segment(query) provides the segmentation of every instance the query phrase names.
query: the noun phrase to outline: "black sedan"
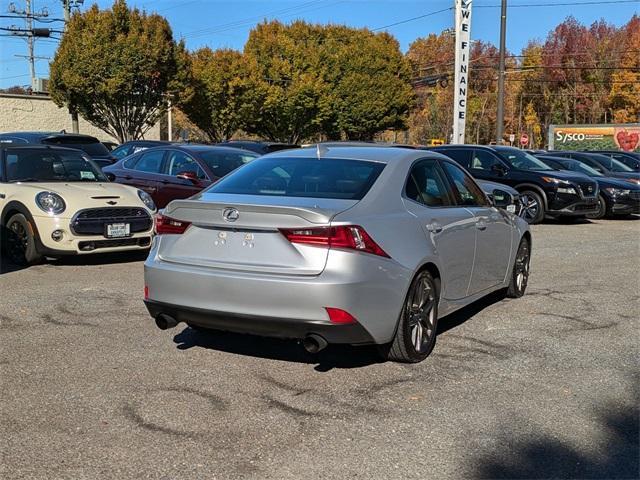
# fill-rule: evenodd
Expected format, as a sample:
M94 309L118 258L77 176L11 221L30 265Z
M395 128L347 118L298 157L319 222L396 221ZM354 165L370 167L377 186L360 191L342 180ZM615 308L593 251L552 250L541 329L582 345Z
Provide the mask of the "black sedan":
M559 157L546 156L538 156L544 162L551 167L558 170L564 170L581 173L593 178L598 182L600 189L598 200L598 212L587 216L597 220L606 216L621 215L626 215L634 213L640 213L640 186L619 178L607 177L586 164L576 160Z
M111 151L111 155L117 160L146 149L155 147L168 145L172 143L167 141L153 140L134 140L123 143Z
M202 190L228 173L258 157L256 153L234 148L193 144L172 144L166 146L150 148L130 155L102 170L110 180L136 187L149 193L158 207L163 209L171 200L188 198Z
M636 172L622 162L603 154L588 152L566 151L551 151L547 155L559 157L574 159L586 164L601 173L605 176L610 177L621 178L635 183L640 185L640 172Z

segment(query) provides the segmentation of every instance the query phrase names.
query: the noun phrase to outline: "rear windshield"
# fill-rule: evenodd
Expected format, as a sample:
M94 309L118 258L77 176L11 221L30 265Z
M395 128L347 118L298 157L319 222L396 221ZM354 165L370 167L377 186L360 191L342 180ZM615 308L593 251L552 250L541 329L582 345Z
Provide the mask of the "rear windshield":
M361 200L384 169L384 164L374 162L355 160L304 158L271 158L265 157L254 161L213 185L208 191L217 193L301 197L345 199Z
M64 138L58 137L53 139L43 141L43 143L49 144L53 144L82 150L90 156L105 157L110 155L109 150L99 141L92 142L91 140L81 140L73 138L66 139Z

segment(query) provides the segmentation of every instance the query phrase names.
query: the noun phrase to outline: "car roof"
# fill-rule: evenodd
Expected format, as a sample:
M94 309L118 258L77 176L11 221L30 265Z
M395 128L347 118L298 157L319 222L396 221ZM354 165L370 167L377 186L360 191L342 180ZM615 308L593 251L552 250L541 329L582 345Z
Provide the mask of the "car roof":
M18 144L0 143L0 149L7 150L41 150L48 151L52 150L57 151L61 150L64 151L79 152L84 153L83 151L75 148L71 148L63 146L56 145L36 144Z
M58 132L36 132L33 131L29 132L6 132L0 133L0 138L5 137L12 137L21 138L33 141L36 140L49 139L66 138L80 140L87 140L93 143L100 141L97 138L89 135L83 134L69 133L57 131Z
M160 145L134 153L136 155L145 152L170 148L175 149L182 150L186 152L196 153L210 151L214 151L234 153L240 152L253 155L260 156L260 154L252 151L234 147L215 145L197 144L175 143L169 143L165 145Z
M327 146L321 144L316 147L279 151L266 155L265 158L285 157L294 158L311 158L330 159L361 160L379 162L388 164L414 160L421 158L447 158L440 154L423 150L411 149L398 147L362 146L345 146L331 145Z

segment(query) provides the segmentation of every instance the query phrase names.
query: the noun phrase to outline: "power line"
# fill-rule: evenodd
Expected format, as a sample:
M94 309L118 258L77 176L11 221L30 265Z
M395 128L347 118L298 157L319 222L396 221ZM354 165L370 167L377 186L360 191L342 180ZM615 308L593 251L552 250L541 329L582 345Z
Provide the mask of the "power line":
M432 16L444 12L453 10L453 7L449 7L440 10L421 15L407 19L403 20L387 25L371 29L371 31L377 31L389 28L395 26L411 22L420 19Z
M558 3L546 3L524 4L510 4L508 8L539 7L548 7L569 6L592 5L637 3L639 0L594 0L592 1L578 1ZM498 8L502 5L474 5L474 8Z

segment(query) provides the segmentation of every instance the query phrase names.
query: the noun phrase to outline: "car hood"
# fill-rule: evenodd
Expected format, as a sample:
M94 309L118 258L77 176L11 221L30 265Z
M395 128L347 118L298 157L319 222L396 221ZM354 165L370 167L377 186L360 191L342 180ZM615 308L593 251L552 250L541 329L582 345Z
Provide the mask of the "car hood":
M593 179L599 183L601 189L604 188L618 188L625 189L640 190L636 184L625 180L621 178L607 177L594 177Z
M32 183L26 182L20 184L23 195L25 189L33 189L33 198L35 204L35 195L40 192L46 191L58 194L63 198L67 207L60 217L71 217L79 210L89 208L126 206L137 206L146 208L140 199L135 188L120 184L105 182L44 182Z
M535 171L543 176L546 176L574 182L583 182L588 179L589 180L593 180L592 178L582 173L564 170L551 170L547 171Z
M640 173L638 172L612 172L612 176L616 178L627 179L640 179Z

